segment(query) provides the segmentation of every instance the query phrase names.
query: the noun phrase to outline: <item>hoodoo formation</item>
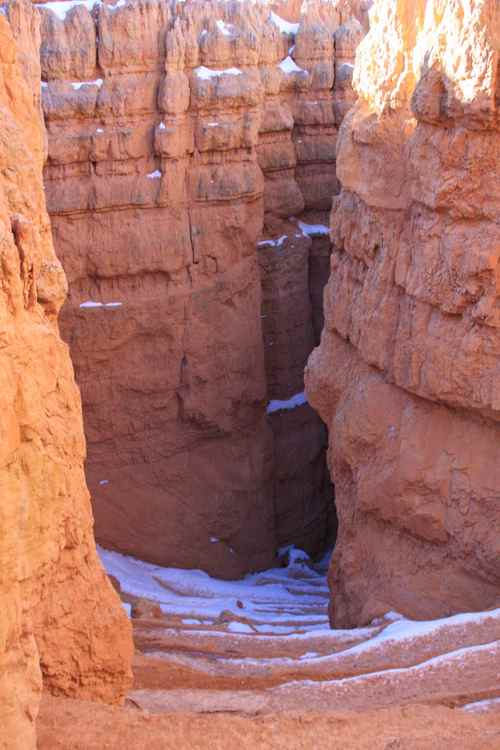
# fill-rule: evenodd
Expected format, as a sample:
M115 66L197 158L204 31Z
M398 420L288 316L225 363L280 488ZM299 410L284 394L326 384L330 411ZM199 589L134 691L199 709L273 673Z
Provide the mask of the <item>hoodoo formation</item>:
M131 750L338 747L369 750L494 749L500 748L500 5L496 0L10 0L0 5L0 722L0 750Z
M38 16L29 3L16 0L9 5L8 18L0 12L0 247L1 257L0 319L1 331L0 364L1 391L0 436L0 748L28 750L35 747L34 726L43 683L56 694L119 701L131 684L130 663L132 648L130 626L97 557L93 536L90 503L83 472L84 444L80 401L67 348L59 338L57 315L66 293L66 279L54 252L42 185L44 142L40 103L40 70L38 56Z

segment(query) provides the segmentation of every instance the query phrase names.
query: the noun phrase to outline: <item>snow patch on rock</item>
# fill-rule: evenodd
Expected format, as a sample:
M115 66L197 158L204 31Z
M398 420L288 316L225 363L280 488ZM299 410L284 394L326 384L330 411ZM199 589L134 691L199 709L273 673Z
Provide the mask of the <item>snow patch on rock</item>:
M298 31L300 23L292 23L287 21L276 14L275 12L271 11L270 14L271 21L275 24L282 33L295 35Z
M295 62L290 55L282 61L279 65L279 67L285 74L302 73L306 75L309 75L307 71L299 67Z
M203 80L208 80L215 77L219 77L225 75L241 75L242 71L237 68L230 68L218 70L208 68L204 66L199 67L194 69L194 72L197 77Z
M321 235L329 235L330 229L327 225L319 224L309 224L299 221L298 224L303 234L308 236Z
M258 242L258 246L261 247L266 246L281 247L286 240L288 239L288 235L285 234L280 237L276 239L269 239Z
M84 86L96 86L100 88L101 87L103 83L103 79L97 79L93 81L72 82L71 85L73 89L78 90L82 88Z
M268 403L267 412L269 414L279 411L286 410L291 410L308 403L305 391L300 393L296 394L286 400L272 400Z

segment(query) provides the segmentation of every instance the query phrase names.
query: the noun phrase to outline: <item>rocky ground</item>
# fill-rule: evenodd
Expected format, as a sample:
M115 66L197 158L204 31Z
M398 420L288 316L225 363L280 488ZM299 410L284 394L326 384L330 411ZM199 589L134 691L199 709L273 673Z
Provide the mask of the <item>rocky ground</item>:
M123 709L45 696L38 725L40 750L110 748L149 748L299 748L312 746L339 748L472 748L500 748L500 610L459 615L435 621L413 622L394 612L364 628L349 630L328 629L326 563L313 565L303 553L293 549L287 553L289 565L250 576L239 582L218 581L199 571L185 571L156 567L113 553L100 551L106 567L120 586L124 605L133 615L136 650L134 665L135 682ZM78 737L72 729L78 724Z
M121 709L80 701L72 701L48 697L43 701L39 722L39 750L113 750L127 747L131 750L168 750L213 748L217 750L239 748L245 750L285 748L292 750L314 747L343 750L430 750L436 748L468 750L497 750L500 745L500 714L494 712L474 714L442 706L422 705L356 713L330 713L298 712L249 717L226 713L172 714L154 715L128 708ZM73 731L77 722L78 732Z

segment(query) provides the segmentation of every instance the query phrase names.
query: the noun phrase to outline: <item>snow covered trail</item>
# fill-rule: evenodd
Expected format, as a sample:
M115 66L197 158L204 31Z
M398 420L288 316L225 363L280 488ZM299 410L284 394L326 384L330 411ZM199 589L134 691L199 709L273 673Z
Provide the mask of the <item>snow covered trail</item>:
M249 575L238 581L226 581L213 578L203 571L160 567L100 548L101 559L107 571L119 581L123 592L133 597L146 598L158 603L166 617L182 625L196 627L219 625L229 632L291 636L321 631L330 633L327 610L329 596L324 567L310 565L307 555L291 547L286 553L289 558L288 566Z
M327 559L315 566L302 551L287 548L288 565L248 576L238 581L220 581L201 571L164 568L101 549L100 554L107 571L120 582L122 600L133 616L135 642L139 652L135 662L135 688L130 697L140 707L156 712L188 710L258 712L301 709L305 706L312 710L359 710L390 705L433 700L460 707L488 705L488 711L500 709L500 609L477 613L466 613L433 621L415 622L393 612L366 627L349 630L330 630L326 613L329 595L326 579Z

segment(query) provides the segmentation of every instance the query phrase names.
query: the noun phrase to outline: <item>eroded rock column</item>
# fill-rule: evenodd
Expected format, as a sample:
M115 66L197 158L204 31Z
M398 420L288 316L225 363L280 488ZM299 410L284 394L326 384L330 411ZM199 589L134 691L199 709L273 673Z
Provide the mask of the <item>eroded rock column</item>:
M42 685L55 693L118 702L131 682L130 663L132 655L130 624L98 561L92 534L92 515L83 472L84 444L80 401L68 352L59 335L57 316L66 294L66 278L53 248L42 183L44 143L40 105L39 32L38 19L29 2L14 2L0 8L0 507L0 748L28 750L35 747L35 724Z
M321 344L309 361L306 391L330 430L329 463L334 477L340 525L337 546L331 568L332 622L339 626L360 625L390 609L425 618L493 606L500 594L499 359L500 352L498 266L500 247L498 170L500 157L498 66L500 20L495 0L470 0L464 4L431 0L409 3L381 1L372 9L370 33L358 50L354 79L359 101L345 118L339 137L336 169L343 188L332 209L331 232L334 245L331 275L326 296L326 322Z

